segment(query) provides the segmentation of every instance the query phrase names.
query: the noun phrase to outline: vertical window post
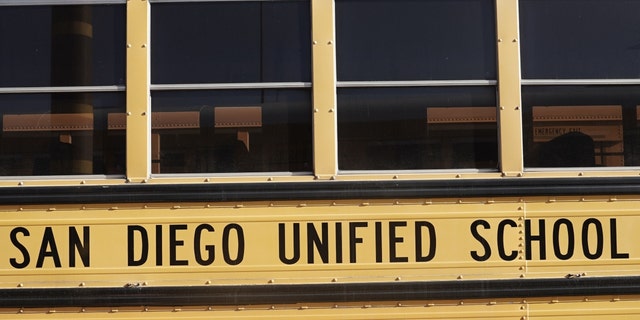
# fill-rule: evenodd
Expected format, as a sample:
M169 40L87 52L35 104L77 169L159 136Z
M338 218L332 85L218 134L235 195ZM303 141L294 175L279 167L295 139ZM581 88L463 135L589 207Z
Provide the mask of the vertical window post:
M504 176L521 176L523 171L523 162L522 115L520 85L520 64L518 22L518 0L496 0L496 13L498 72L498 103L499 109L498 113L499 135L499 154L502 172Z
M333 0L312 0L312 69L313 101L313 133L314 175L319 179L328 179L337 175L337 131L336 86L335 39L335 13Z
M150 90L150 68L149 41L150 37L149 26L150 6L147 0L127 1L127 43L126 66L127 88L126 97L127 113L126 128L127 180L133 182L145 181L149 176L151 163L150 159L151 121L149 94Z

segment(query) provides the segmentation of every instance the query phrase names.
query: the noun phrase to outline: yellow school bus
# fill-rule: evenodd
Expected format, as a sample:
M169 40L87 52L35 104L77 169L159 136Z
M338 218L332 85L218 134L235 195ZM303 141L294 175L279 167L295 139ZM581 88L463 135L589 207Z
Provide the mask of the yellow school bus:
M221 318L398 319L640 319L640 87L639 0L0 0L0 319L202 319Z

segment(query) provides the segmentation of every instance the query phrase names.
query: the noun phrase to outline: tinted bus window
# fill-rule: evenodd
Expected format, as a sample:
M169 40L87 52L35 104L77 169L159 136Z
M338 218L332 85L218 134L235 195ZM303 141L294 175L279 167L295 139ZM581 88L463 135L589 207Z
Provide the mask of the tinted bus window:
M57 93L53 94L0 94L0 112L3 130L0 134L0 176L115 174L121 175L125 173L125 144L124 125L118 125L109 119L119 115L124 119L125 109L125 98L123 93Z
M636 86L529 86L523 88L524 122L524 140L525 144L524 161L526 167L599 167L636 166L640 165L640 152L637 107L640 103L640 87Z
M495 88L489 87L433 87L411 88L373 88L349 89L345 88L338 90L338 125L339 169L344 170L385 170L414 169L497 168L497 133Z
M432 80L479 79L496 79L495 30L495 17L493 0L434 0L426 1L404 0L336 0L337 73L339 81Z
M308 172L312 171L311 134L311 98L309 89L271 89L267 90L156 91L152 96L152 157L154 173L216 173L239 172Z
M280 1L270 2L255 1L249 2L173 3L154 3L151 10L151 35L153 46L151 54L152 72L152 83L161 84L191 83L288 82L309 82L311 69L310 10L308 1Z
M637 17L637 12L640 12L640 0L520 0L520 21L522 68L523 79L583 79L640 78L640 44L638 36L640 32L640 21Z
M24 6L20 7L0 6L0 87L42 86L122 85L125 81L125 7L121 5L77 5L75 6Z

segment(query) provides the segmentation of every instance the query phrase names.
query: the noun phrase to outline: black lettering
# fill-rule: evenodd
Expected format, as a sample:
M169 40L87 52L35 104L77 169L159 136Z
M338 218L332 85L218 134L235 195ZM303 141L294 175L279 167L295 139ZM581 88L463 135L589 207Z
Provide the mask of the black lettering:
M13 245L19 250L22 255L22 262L18 262L16 258L11 258L10 261L11 266L15 268L20 269L24 268L28 266L30 262L30 256L28 251L26 247L21 243L19 241L17 237L19 233L25 236L30 236L28 229L21 227L17 227L12 229L10 233L10 238Z
M532 241L539 241L540 260L546 260L546 250L545 227L545 220L543 219L538 220L539 227L539 234L535 236L531 234L531 223L530 219L525 219L525 242L526 260L532 260Z
M602 225L600 221L594 218L589 218L583 223L582 230L582 242L583 252L586 258L593 260L600 258L603 252L604 243L603 236L603 229ZM596 235L596 249L594 253L591 253L589 245L589 241L590 225L592 225L595 227Z
M470 225L470 230L474 238L482 245L484 250L484 254L480 255L477 251L471 251L470 253L472 258L477 261L485 261L489 259L491 255L491 248L487 240L479 234L478 230L478 226L482 226L485 229L490 229L490 225L487 221L483 220L476 220Z
M375 248L376 262L381 264L382 260L382 223L380 222L375 222Z
M335 234L336 238L336 244L335 248L336 252L336 263L341 263L343 262L343 258L342 237L342 223L338 222L336 224Z
M293 257L290 259L286 257L286 244L287 242L285 238L285 223L279 223L279 255L280 261L286 264L295 264L300 258L300 228L299 223L294 223L293 226L293 253Z
M148 235L146 230L144 227L137 225L131 225L127 227L127 236L128 258L128 266L138 266L142 265L147 261L149 245L148 240ZM142 246L141 251L141 257L138 259L135 258L134 253L135 253L134 238L136 232L140 234Z
M307 223L307 249L308 263L313 265L315 256L314 251L314 246L317 250L324 264L329 262L328 237L328 223L324 222L321 224L322 240L319 236L315 227L313 223Z
M156 236L155 244L156 248L156 266L162 266L163 264L163 226L161 225L156 225L155 228L156 232L155 236Z
M396 227L406 227L408 223L404 222L389 222L389 238L390 262L408 262L408 257L397 257L396 244L399 243L404 243L404 237L396 237Z
M618 252L617 243L617 223L616 218L611 218L610 221L610 231L611 245L611 249L612 259L628 259L629 257L629 253L620 253Z
M357 243L363 243L363 239L356 236L356 229L359 228L363 228L368 226L368 222L350 222L349 225L349 231L350 259L350 263L356 263L357 261L356 246Z
M416 258L416 262L424 262L431 261L435 257L436 249L436 236L435 227L430 222L424 221L415 221L415 238L416 244L415 248ZM423 252L422 243L423 245L422 236L422 230L423 226L427 228L429 232L429 250L427 254L423 256Z
M83 226L83 241L81 241L77 231L75 227L69 226L69 263L70 267L75 267L76 257L74 250L77 252L81 259L84 267L90 267L90 230L88 226Z
M194 235L194 253L196 262L200 265L204 266L209 265L213 263L215 259L215 245L207 245L203 247L207 253L207 257L208 258L204 259L202 253L201 247L202 231L214 232L215 230L211 225L207 224L201 224L196 227Z
M230 224L224 227L222 243L223 247L223 255L225 262L229 265L238 265L243 261L245 248L244 232L241 226L237 224ZM230 253L229 238L232 230L235 230L236 235L237 239L237 247L236 258L232 260ZM299 242L298 244L298 253L299 251Z
M497 232L498 250L499 255L502 260L507 261L511 261L517 259L518 252L514 249L508 256L505 250L504 230L506 226L517 227L517 223L515 221L506 219L508 220L503 220L499 223Z
M554 223L553 230L553 241L554 253L557 258L561 260L566 260L570 259L573 255L575 244L575 238L573 226L570 220L564 218L558 220ZM567 253L561 253L560 242L560 227L565 224L567 231Z
M52 257L53 261L56 268L61 268L61 263L54 235L51 227L46 227L44 233L38 256L38 259L36 264L36 268L42 268L46 257Z
M171 266L188 265L188 260L177 260L177 246L184 246L184 240L177 240L177 230L187 230L187 224L183 224L181 225L169 225L169 242L170 264Z

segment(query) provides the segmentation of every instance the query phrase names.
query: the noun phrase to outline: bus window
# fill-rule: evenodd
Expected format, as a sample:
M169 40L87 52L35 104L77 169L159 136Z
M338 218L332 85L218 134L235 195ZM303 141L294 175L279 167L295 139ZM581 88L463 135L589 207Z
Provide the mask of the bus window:
M108 130L108 114L113 113L125 114L125 102L124 93L110 93L0 94L0 105L2 128L0 135L0 176L71 175L102 174L108 175L113 174L123 175L125 171L125 141L124 130ZM60 103L71 101L78 101L78 96L89 102L91 108L81 112L54 112L54 106Z
M248 83L271 82L309 82L311 78L310 10L308 1L239 1L205 3L156 3L151 6L151 39L154 47L151 53L152 83L157 84L201 83Z
M0 6L0 87L31 87L124 85L125 79L125 5L58 5L56 6Z
M306 89L270 90L207 90L185 91L158 91L153 93L152 98L153 117L152 122L153 145L158 151L153 153L153 173L215 173L238 172L308 172L312 170L311 153L311 102L310 91ZM192 119L181 123L179 117L187 118Z
M640 1L630 0L519 0L522 67L523 78L528 79L635 79L640 77L640 61L638 35L640 24L636 13L640 11Z
M336 5L336 39L338 134L338 165L340 170L409 170L432 169L497 169L497 134L495 81L496 77L495 14L493 0L433 1L390 0L337 0ZM485 109L491 114L487 120L477 121ZM452 117L446 121L440 116L443 112Z
M229 173L252 172L312 172L311 123L311 26L309 1L216 1L192 3L154 3L151 8L151 35L153 46L151 54L152 115L162 114L167 127L152 123L152 173ZM195 125L181 126L172 125L183 112L194 114Z
M338 124L339 166L341 170L448 169L455 168L476 168L493 169L497 168L497 129L494 87L432 87L410 88L343 88L338 91Z
M640 165L638 154L639 135L636 112L640 99L638 83L640 76L640 61L637 32L640 28L640 23L635 14L640 8L640 1L618 0L605 1L591 0L519 0L520 18L521 47L524 156L525 167L615 167Z
M526 167L613 167L638 165L638 127L636 111L640 98L638 86L524 86L523 91L523 120L525 149L524 160Z
M123 132L108 131L107 126L108 113L116 112L125 113L124 93L120 92L125 81L125 5L58 5L0 6L0 86L3 92L0 96L0 112L2 130L0 134L0 176L125 174L124 162L125 140Z
M407 0L336 0L336 34L337 76L339 81L390 81L427 80L496 79L495 18L493 0L464 0L460 1L440 0L421 1Z

